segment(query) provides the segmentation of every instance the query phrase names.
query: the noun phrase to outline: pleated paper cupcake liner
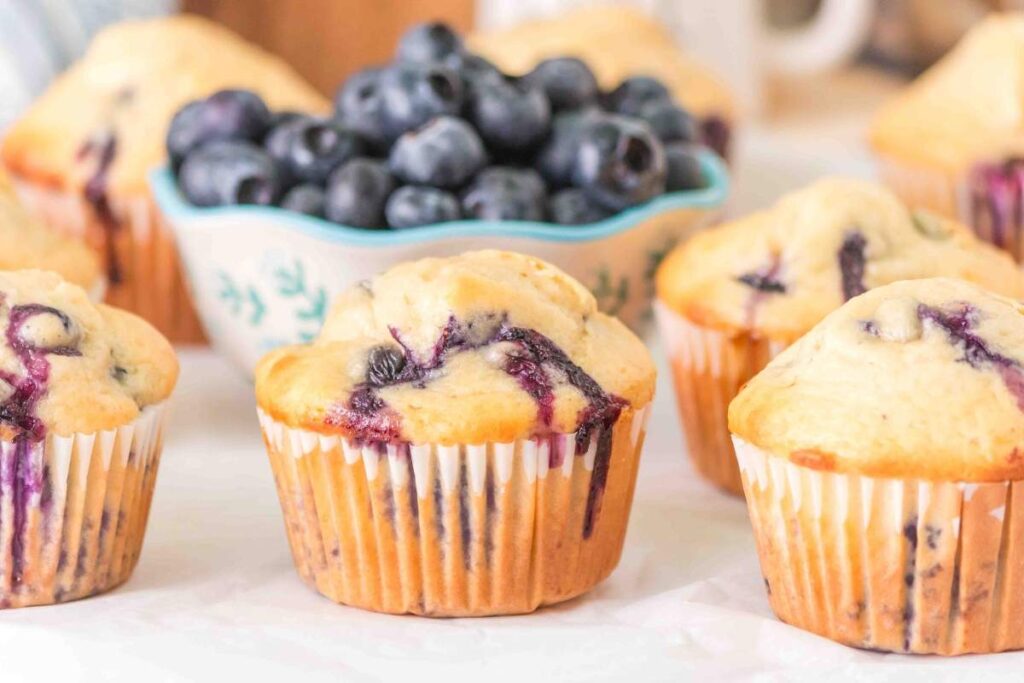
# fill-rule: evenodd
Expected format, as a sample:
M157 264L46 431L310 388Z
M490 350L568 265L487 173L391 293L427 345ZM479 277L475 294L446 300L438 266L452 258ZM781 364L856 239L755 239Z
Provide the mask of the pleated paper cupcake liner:
M732 337L717 331L696 325L660 302L656 302L655 311L662 339L669 357L679 412L683 426L689 455L698 473L713 484L732 494L743 495L743 487L728 428L727 416L728 406L744 383L766 366L768 362L784 348L784 344L746 335Z
M27 440L0 441L0 607L17 607L65 602L104 592L128 580L139 558L162 447L162 406L150 406L131 424L111 430L67 436L50 435L38 443Z
M583 453L577 454L575 433L513 442L472 445L414 445L362 446L336 437L290 428L260 412L260 419L285 518L287 534L298 572L306 583L336 602L376 611L441 616L476 616L523 613L581 595L609 575L620 560L648 411L626 407L612 428L593 433Z
M111 200L110 212L115 220L104 219L82 195L50 189L16 178L14 184L20 198L27 207L55 230L85 240L103 258L107 271L107 302L143 316L174 343L201 343L206 340L187 289L173 234L149 196L125 200Z
M818 471L774 456L737 438L736 447L769 601L777 616L787 623L854 647L896 652L954 654L993 652L1024 648L1024 482L964 483L882 478Z
M998 183L992 184L972 180L971 175L906 164L895 159L883 158L879 160L879 172L885 183L909 206L923 208L970 226L981 239L1008 252L1018 262L1024 262L1024 197L1018 189Z

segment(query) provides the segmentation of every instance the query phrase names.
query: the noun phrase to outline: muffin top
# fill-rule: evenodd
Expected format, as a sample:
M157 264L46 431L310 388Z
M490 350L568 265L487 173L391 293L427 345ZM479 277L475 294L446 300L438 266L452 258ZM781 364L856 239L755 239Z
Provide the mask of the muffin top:
M401 264L344 292L336 301L318 338L312 344L282 348L265 356L255 370L258 405L273 418L292 427L337 434L362 442L461 443L507 442L548 433L589 433L594 427L613 422L625 406L643 407L653 397L655 370L647 348L621 322L598 311L594 297L576 281L544 261L510 252L481 251L448 258L432 258Z
M3 145L3 163L15 175L62 190L82 190L91 179L101 174L107 190L116 195L145 193L147 173L163 161L166 131L173 114L186 103L227 87L252 89L263 96L272 109L326 112L329 104L280 59L258 48L212 22L192 16L171 17L123 22L100 32L82 59L57 79L10 130Z
M1024 152L1024 12L992 14L975 26L957 46L879 112L871 130L871 143L880 153L896 155L910 163L934 165L953 171L987 158Z
M780 355L746 385L729 407L729 427L735 435L770 453L816 469L873 476L968 481L997 481L1024 477L1024 305L960 280L941 278L893 283L850 300Z
M60 279L55 273L32 270L0 272L0 329L5 330L0 345L0 438L7 440L22 437L41 439L50 433L64 435L79 432L89 433L118 427L133 421L143 407L164 401L173 389L178 373L177 360L169 343L149 324L132 314L90 301L83 289Z
M873 183L848 179L826 179L786 196L770 208L697 235L671 253L657 272L658 299L695 323L733 335L747 332L786 344L796 339L845 301L866 290L900 280L944 276L963 278L1009 296L1024 297L1024 279L1009 256L976 238L967 227L932 214L908 209L890 191Z
M610 89L629 76L645 75L657 78L669 87L675 99L691 112L700 116L718 115L730 118L735 115L736 105L726 86L707 69L680 52L675 40L662 25L637 9L625 6L599 5L566 12L555 18L527 22L509 29L472 35L468 40L470 48L487 58L508 73L521 74L528 72L542 59L565 56L577 57L588 64L603 88Z
M20 204L4 173L0 170L0 270L9 270L39 268L55 271L65 279L88 290L94 291L101 285L102 275L99 261L94 252L83 243L52 231Z

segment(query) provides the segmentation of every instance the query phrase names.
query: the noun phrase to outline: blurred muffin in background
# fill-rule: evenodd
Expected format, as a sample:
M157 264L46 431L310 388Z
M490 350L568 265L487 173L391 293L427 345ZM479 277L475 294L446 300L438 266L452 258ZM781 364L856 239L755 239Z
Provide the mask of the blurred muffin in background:
M165 134L172 116L185 103L225 88L252 89L276 110L289 109L325 113L330 105L281 60L249 44L227 30L198 17L180 16L117 24L99 33L82 59L61 76L10 129L3 144L2 161L26 205L60 231L82 237L102 255L106 265L110 301L140 314L177 342L200 341L203 336L183 283L174 242L149 197L146 174L164 161ZM254 124L269 126L269 115ZM224 117L235 115L230 107L225 107Z
M980 237L1008 251L1017 261L1024 261L1024 106L1024 12L995 14L976 25L948 55L932 67L878 113L871 129L870 142L878 158L882 178L908 202L957 218L973 227Z
M105 281L99 260L95 253L84 244L71 236L61 235L45 225L21 205L7 176L0 169L0 270L42 269L55 271L66 280L85 289L94 301L102 298Z
M626 79L637 76L652 76L668 86L675 100L700 119L706 143L727 160L736 119L736 105L727 87L707 69L685 55L669 32L656 20L638 10L623 6L599 6L574 10L551 19L531 21L509 29L478 33L468 39L469 46L510 74L526 74L544 59L566 56L580 58L589 65L604 90L611 91Z
M729 492L742 493L740 474L726 425L726 408L736 392L772 358L844 302L865 291L894 281L941 276L962 278L1008 296L1024 297L1024 276L1006 254L976 238L964 225L904 205L891 191L870 182L834 178L820 181L785 197L774 206L697 235L669 255L658 271L656 310L672 371L690 456L700 475Z

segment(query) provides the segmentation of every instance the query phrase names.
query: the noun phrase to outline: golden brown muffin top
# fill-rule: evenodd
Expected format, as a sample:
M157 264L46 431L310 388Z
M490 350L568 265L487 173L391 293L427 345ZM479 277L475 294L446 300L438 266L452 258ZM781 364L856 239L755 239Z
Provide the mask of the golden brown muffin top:
M538 259L509 252L481 251L448 258L429 258L396 266L370 281L350 288L337 299L319 337L312 344L279 349L263 357L256 370L256 390L259 407L273 418L292 427L368 441L457 444L511 441L546 433L573 433L613 419L626 404L640 409L652 399L655 375L652 359L641 341L617 320L598 311L594 297L569 275Z
M113 196L134 195L146 192L146 174L164 160L167 128L175 112L186 103L225 88L251 89L261 95L271 109L290 109L312 112L326 112L329 103L280 59L252 45L226 29L199 17L183 15L122 22L99 33L82 59L61 75L8 132L3 147L3 162L13 175L68 191L80 190L96 172L104 154L85 151L111 148L113 158L106 173L106 186Z
M907 208L891 191L871 182L831 177L783 197L774 206L701 233L671 252L657 273L658 300L695 323L735 335L747 332L786 344L798 338L845 301L866 290L900 280L945 276L965 279L1006 295L1024 298L1024 277L1009 255L978 239L967 227L932 214Z
M876 117L870 135L872 146L880 153L898 156L907 163L935 166L956 172L980 160L1024 152L1024 11L991 15L971 29L956 47L883 108Z
M37 269L52 270L68 281L90 291L97 291L102 285L102 271L96 254L82 242L59 234L50 229L21 205L5 174L0 170L0 270Z
M960 280L942 278L899 282L872 290L849 301L780 355L746 385L729 407L729 429L738 437L774 455L816 469L873 476L974 482L1024 479L1024 305Z
M627 77L645 75L657 78L668 86L679 103L698 116L719 115L729 119L736 115L736 105L727 87L707 69L682 53L675 40L660 23L637 9L624 6L605 5L575 9L554 18L527 22L509 29L475 34L468 38L469 47L492 61L506 72L520 74L528 72L540 61L547 58L566 56L578 57L589 65L603 88L611 89Z
M132 314L90 301L82 288L66 282L51 272L29 270L0 272L0 397L0 435L7 439L23 435L38 439L50 433L64 436L79 432L91 433L124 425L137 418L142 408L164 401L173 389L178 373L177 359L169 343L152 326Z

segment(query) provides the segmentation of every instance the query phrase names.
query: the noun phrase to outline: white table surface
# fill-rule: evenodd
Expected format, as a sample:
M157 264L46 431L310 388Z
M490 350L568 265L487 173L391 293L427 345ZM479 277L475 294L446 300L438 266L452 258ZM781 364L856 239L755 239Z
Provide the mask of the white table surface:
M884 680L917 681L1022 679L1024 653L948 659L876 654L844 647L777 622L768 608L744 505L697 480L686 459L667 377L662 373L645 449L623 559L611 578L583 598L527 616L445 620L380 615L335 605L306 588L293 569L271 475L258 432L251 385L210 351L182 350L182 379L176 392L144 552L134 576L125 586L107 595L65 605L0 612L0 682L37 681L361 681L410 679L457 681L574 681ZM828 172L868 175L871 169L860 145L860 124L846 120L808 132L804 123L752 131L743 141L734 212L761 206L781 192Z

